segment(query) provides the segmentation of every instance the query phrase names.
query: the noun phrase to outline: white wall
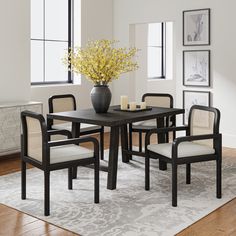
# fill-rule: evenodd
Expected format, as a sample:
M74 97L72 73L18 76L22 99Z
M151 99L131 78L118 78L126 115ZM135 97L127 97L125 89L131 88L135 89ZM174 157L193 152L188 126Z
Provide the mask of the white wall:
M233 26L236 19L235 13L236 1L232 0L223 1L219 0L180 0L176 1L170 0L114 0L114 39L119 39L122 46L129 46L129 24L168 21L174 21L174 68L173 72L175 80L162 83L157 83L150 88L154 91L160 92L169 92L173 88L176 92L176 107L182 107L182 90L187 89L209 91L212 93L212 105L218 107L221 112L221 131L223 134L223 146L236 147L236 126L234 120L236 116L236 111L235 107L236 95L235 60L236 48L235 44L236 40L236 27ZM211 50L211 76L212 84L211 88L191 88L182 86L182 51L189 49L209 49ZM211 46L187 47L182 47L182 11L190 9L200 9L203 8L211 8ZM113 93L115 96L115 102L118 102L120 94L130 94L134 87L125 77L115 82Z
M134 78L133 87L135 98L134 96L133 100L138 101L140 101L142 96L147 90L147 60L148 56L147 51L148 29L148 24L137 24L131 27L135 27L134 34L135 34L133 43L137 49L138 48L140 50L138 54L140 54L137 58L137 62L139 66L138 71L137 69L134 73ZM141 53L142 56L140 56Z
M30 47L29 49L30 41L29 37L30 33L30 0L19 1L17 0L2 0L0 3L0 28L1 32L0 41L0 102L17 101L15 100L28 101L30 98Z
M0 27L1 31L0 44L0 102L11 101L27 101L32 100L44 102L44 114L48 111L47 101L49 97L54 94L71 93L75 95L78 100L79 106L83 108L91 106L90 99L90 92L93 85L82 77L81 85L35 86L31 87L30 84L30 0L25 0L21 1L17 0L2 0L0 3ZM82 0L82 45L85 45L88 39L92 40L104 38L108 39L112 39L112 30L113 24L112 20L113 8L112 9L113 3L111 0Z

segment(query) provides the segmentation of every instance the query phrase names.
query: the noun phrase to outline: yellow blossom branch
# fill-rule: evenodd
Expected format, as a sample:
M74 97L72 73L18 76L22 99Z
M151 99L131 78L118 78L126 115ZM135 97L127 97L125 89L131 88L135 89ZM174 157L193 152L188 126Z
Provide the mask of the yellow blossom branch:
M132 61L133 57L134 57L138 50L135 48L126 49L128 48L114 48L113 44L117 42L113 40L104 40L89 41L85 48L76 48L75 51L72 50L64 56L63 62L67 67L70 66L72 71L78 74L82 74L84 75L95 84L106 85L111 81L118 78L121 74L132 71L136 70L138 67L137 62Z

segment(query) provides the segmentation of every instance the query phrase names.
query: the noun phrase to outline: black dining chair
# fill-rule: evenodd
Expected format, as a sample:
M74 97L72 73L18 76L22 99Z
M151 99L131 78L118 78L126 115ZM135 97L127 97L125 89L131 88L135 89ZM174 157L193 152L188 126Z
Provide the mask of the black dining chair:
M186 183L191 184L191 163L211 161L216 160L216 197L221 199L222 165L222 136L219 132L220 116L220 112L217 108L195 105L191 107L188 120L188 125L180 127L173 127L158 129L154 129L149 131L146 136L145 143L146 156L145 159L145 189L150 190L150 158L159 159L164 162L172 164L172 206L177 206L177 169L178 165L186 165ZM175 138L172 143L154 144L150 144L150 138L153 133L165 133L171 131L182 131L186 131L186 136Z
M145 134L152 129L157 127L157 122L156 118L151 120L147 120L130 124L129 125L129 149L132 150L132 146L133 144L132 139L134 131L135 132L139 134L139 152L142 152L143 145L142 144L142 134L145 133ZM168 94L160 93L145 93L142 97L142 102L146 102L147 106L161 107L168 108L173 108L173 99L172 95ZM168 127L175 126L176 122L176 117L174 116L170 116L172 117L165 118L165 127ZM169 133L166 133L166 142L170 141L169 140ZM173 138L175 138L175 132L173 132Z
M49 131L50 130L61 130L59 129L67 130L71 132L73 137L77 138L81 136L93 134L98 133L100 134L100 157L102 161L104 158L104 128L105 127L96 125L83 123L80 124L80 128L81 129L77 130L73 127L71 122L68 122L60 120L55 120L48 119L47 122ZM75 97L71 94L63 94L61 95L55 95L50 97L48 101L49 109L49 113L53 113L67 111L71 111L76 110L77 106L76 105L76 101ZM76 178L77 174L76 167L73 172L73 178Z
M94 202L99 204L99 144L96 138L89 137L79 138L72 138L70 132L66 130L52 130L48 131L44 117L40 114L28 111L21 112L22 128L23 133L22 136L21 159L21 195L22 199L26 199L26 162L44 171L44 215L47 216L50 214L50 172L56 170L68 168L68 188L72 189L73 180L72 175L72 168L74 167L94 164ZM49 141L51 135L62 135L67 136L68 139L56 141ZM91 150L83 147L77 145L83 143L93 143L94 148Z

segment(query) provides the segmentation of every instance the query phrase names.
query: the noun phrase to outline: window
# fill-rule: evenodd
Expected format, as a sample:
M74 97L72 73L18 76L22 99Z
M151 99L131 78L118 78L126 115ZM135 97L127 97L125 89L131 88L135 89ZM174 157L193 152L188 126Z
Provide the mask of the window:
M166 42L165 44L166 38L166 24L162 22L163 23L154 23L148 24L148 51L147 49L148 57L148 77L149 79L156 78L165 78L166 76Z
M172 79L173 75L173 22L163 22L159 23L149 23L147 29L148 33L147 40L147 69L148 79Z
M62 59L69 48L73 47L75 43L80 46L80 0L31 0L31 84L43 84L66 83L72 83L74 79L73 73L67 70L65 66L62 62ZM77 27L75 32L73 27Z

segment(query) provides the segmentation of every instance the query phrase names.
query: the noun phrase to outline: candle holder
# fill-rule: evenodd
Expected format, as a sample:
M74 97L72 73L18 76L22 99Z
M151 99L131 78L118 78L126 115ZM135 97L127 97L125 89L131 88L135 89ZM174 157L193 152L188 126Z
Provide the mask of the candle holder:
M124 95L120 97L120 106L121 110L127 110L128 108L128 96L127 96Z
M136 102L130 102L129 105L129 110L131 111L135 111L137 107Z
M137 112L148 111L152 110L152 107L147 107L146 105L146 108L141 108L141 105L136 105L136 103L134 102L132 103L131 103L128 105L127 109L121 109L121 105L119 108L114 108L114 111L130 112ZM131 104L131 108L130 105L130 104Z

